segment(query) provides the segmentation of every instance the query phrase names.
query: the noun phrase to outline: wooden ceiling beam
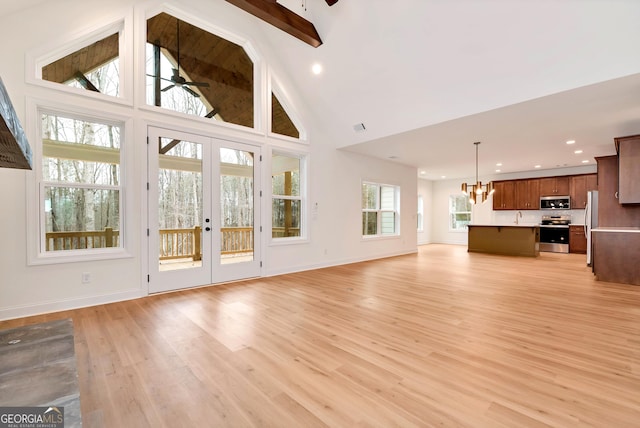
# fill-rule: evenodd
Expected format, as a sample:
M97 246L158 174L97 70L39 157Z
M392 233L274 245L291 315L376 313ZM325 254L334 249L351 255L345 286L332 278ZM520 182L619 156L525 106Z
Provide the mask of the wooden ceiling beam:
M279 4L274 0L225 0L228 2L282 30L304 42L314 47L320 46L322 41L313 24L305 19Z

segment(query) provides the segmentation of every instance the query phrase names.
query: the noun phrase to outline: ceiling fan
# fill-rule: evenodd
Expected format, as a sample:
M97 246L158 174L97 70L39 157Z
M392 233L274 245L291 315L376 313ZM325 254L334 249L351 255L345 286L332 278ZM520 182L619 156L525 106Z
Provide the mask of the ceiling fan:
M192 90L189 86L206 87L211 86L206 82L201 82L187 81L184 77L180 75L180 20L176 18L177 26L176 34L177 38L176 44L177 49L176 68L172 68L173 73L170 79L161 78L172 83L160 91L165 92L175 87L181 88L195 97L201 97L198 93Z

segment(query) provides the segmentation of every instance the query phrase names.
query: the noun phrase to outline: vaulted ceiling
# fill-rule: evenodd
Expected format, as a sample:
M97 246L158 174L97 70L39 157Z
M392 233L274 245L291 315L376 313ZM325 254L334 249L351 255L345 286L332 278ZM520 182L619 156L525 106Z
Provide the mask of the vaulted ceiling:
M324 0L277 0L281 4L313 24L323 43L317 49L223 0L183 0L179 7L221 28L228 26L269 56L269 62L312 126L311 139L320 135L336 147L407 164L425 172L424 177L434 179L472 176L475 170L474 141L480 141L480 172L484 175L540 169L583 165L583 159L592 163L594 156L614 154L613 137L640 133L640 58L638 54L640 2L635 0L573 0L551 1L527 0L405 0L401 1L341 0L330 8ZM14 1L0 3L0 13L15 11ZM310 72L313 63L320 63L325 71L318 76ZM357 133L353 125L364 124L365 130ZM25 8L41 0L24 0ZM501 173L494 173L498 162L503 164ZM571 148L564 143L569 139L577 141Z

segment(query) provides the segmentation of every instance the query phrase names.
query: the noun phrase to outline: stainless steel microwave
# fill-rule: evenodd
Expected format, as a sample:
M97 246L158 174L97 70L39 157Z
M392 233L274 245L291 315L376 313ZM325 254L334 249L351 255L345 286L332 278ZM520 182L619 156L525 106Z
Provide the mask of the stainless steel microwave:
M540 198L540 209L543 210L570 209L570 196L546 196Z

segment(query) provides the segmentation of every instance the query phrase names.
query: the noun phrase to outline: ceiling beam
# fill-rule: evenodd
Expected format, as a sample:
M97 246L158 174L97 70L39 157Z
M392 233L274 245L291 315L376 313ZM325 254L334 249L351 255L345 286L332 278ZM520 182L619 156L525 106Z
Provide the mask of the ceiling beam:
M274 0L225 0L228 2L280 29L308 44L314 47L318 47L323 43L313 24L305 19L279 4Z

